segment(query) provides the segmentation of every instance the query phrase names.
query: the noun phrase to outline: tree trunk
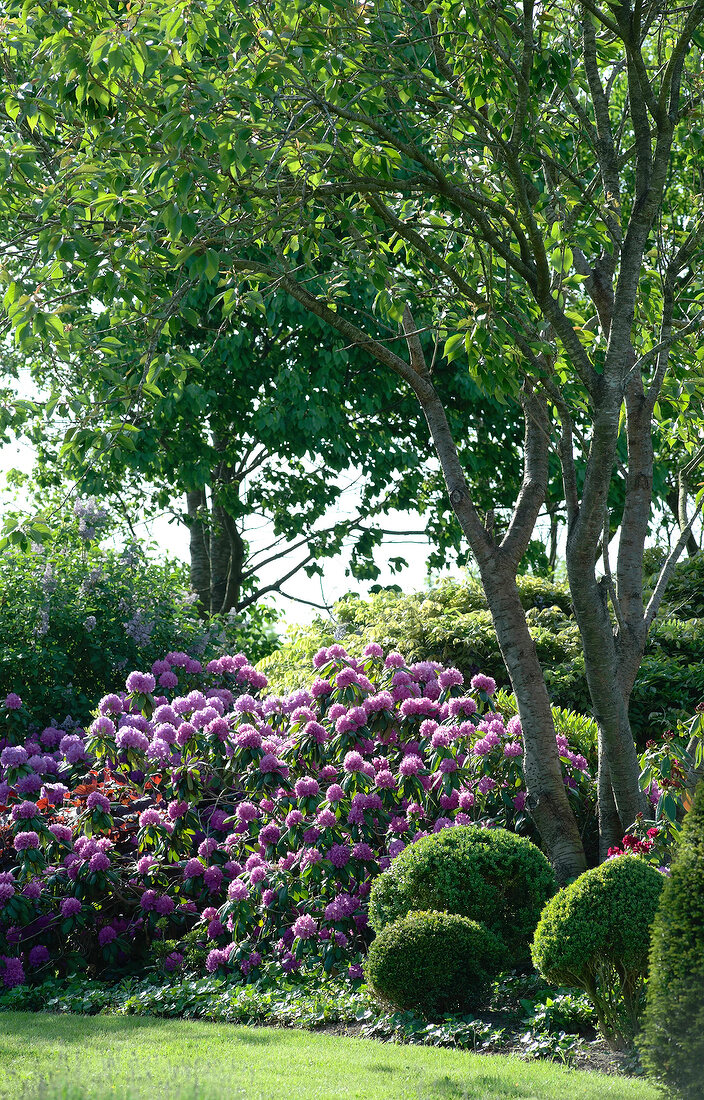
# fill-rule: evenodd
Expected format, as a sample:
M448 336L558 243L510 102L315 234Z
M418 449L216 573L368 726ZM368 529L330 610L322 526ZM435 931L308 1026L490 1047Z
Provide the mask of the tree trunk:
M686 528L688 521L686 503L686 491L680 482L678 490L672 489L667 493L666 502L671 511L677 520L680 533ZM692 531L690 529L686 544L686 549L688 556L693 557L698 553L700 548Z
M247 556L247 545L243 539L235 521L228 513L223 510L223 518L230 546L230 552L228 573L226 589L221 610L223 614L239 607L242 589L242 577L244 564Z
M210 564L205 525L203 521L207 506L205 489L187 492L187 507L189 519L190 543L190 577L192 587L197 596L197 609L200 616L204 617L210 609Z
M218 614L222 612L225 601L230 563L231 550L226 528L226 523L223 508L214 502L211 507L210 554L210 570L211 574L210 593L210 608L211 614Z
M480 573L500 647L517 701L524 739L524 773L528 796L527 807L549 855L559 881L564 883L580 874L586 867L586 858L576 821L567 796L556 744L556 736L550 701L535 644L530 634L517 588L515 570L509 565L500 563L499 549L479 560Z
M571 593L584 650L585 672L595 718L599 731L600 800L600 830L605 834L600 840L600 852L619 841L625 830L645 808L645 800L640 789L639 777L640 769L628 715L628 701L619 678L619 662L613 628L608 611L606 582L597 580L593 565L581 555L572 553L568 539L567 564ZM614 817L609 787L612 793L618 817Z

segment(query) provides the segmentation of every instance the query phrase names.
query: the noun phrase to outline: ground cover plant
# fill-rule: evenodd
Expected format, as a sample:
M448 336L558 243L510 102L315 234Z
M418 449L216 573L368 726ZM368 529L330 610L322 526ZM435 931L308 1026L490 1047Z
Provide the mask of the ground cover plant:
M478 673L466 692L460 672L427 662L406 667L403 657L372 645L360 659L349 658L341 645L317 653L318 678L311 689L283 697L261 696L267 679L241 656L214 660L204 670L184 654L170 653L147 673L131 672L124 693L105 696L89 729L31 731L19 696L8 696L2 709L2 851L0 977L6 986L74 970L119 974L151 963L166 968L234 972L246 981L272 959L284 974L305 965L358 977L369 934L367 911L371 880L411 842L454 825L505 825L517 831L531 831L525 808L520 721L492 710L493 680ZM576 805L593 803L593 783L585 758L559 739L564 782Z
M579 1072L545 1062L527 1065L515 1058L477 1057L470 1053L414 1047L302 1032L223 1026L194 1022L15 1014L3 1015L3 1042L0 1054L0 1099L7 1100L101 1100L108 1095L123 1100L146 1100L166 1092L176 1100L217 1100L242 1096L249 1100L277 1100L287 1094L302 1100L467 1100L481 1095L482 1100L534 1100L562 1100L567 1094L578 1100L655 1100L657 1092L644 1082Z

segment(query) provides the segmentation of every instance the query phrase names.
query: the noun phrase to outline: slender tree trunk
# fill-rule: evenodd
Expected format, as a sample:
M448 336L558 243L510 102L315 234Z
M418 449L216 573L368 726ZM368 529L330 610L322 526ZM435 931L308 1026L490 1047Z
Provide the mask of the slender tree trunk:
M586 860L575 818L567 797L556 745L556 736L550 701L535 644L530 634L516 584L516 573L511 563L501 561L501 551L497 549L479 559L480 573L500 647L517 701L524 735L524 770L528 799L527 807L545 845L559 881L565 882L585 870Z
M678 490L673 489L669 491L665 499L671 511L677 520L680 533L686 528L688 521L686 491L680 482L678 486ZM693 557L699 552L700 547L691 529L687 538L686 549L688 556Z
M239 607L242 589L242 575L247 553L247 547L233 518L223 510L223 517L230 547L229 565L226 589L221 610L223 614Z
M218 614L222 612L226 594L231 553L230 542L227 534L225 517L223 508L214 502L211 507L210 556L211 581L210 588L210 610L212 614Z
M190 543L190 575L192 587L198 598L197 607L200 616L204 617L210 609L210 564L205 524L203 520L207 507L206 494L204 489L187 492L187 507L189 519Z

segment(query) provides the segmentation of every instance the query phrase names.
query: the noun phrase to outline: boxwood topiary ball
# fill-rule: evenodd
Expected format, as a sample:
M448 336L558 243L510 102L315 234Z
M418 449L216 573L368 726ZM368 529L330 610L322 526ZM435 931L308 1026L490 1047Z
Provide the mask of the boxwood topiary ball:
M389 869L377 877L372 887L369 912L371 925L378 933L388 924L412 910L434 910L455 913L481 922L504 941L508 949L504 964L509 965L530 961L529 945L545 902L554 894L557 886L552 868L543 853L527 839L500 828L483 828L476 826L455 826L424 838L403 850Z
M603 1034L618 1045L629 1045L635 1034L643 1004L651 930L664 882L663 874L637 856L623 855L587 871L548 902L536 930L532 950L533 961L540 974L552 984L583 988L595 1004Z
M501 941L479 923L456 914L431 911L409 913L385 927L371 944L365 965L365 978L378 996L401 1009L417 1009L429 1016L454 1011L469 1011L480 1002L490 983L501 967L505 950Z

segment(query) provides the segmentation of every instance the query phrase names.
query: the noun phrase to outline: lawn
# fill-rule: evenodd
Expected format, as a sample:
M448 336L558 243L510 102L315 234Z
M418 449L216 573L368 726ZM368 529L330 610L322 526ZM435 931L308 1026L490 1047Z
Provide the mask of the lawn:
M549 1062L526 1063L515 1058L475 1055L465 1052L386 1043L293 1030L124 1017L118 1018L19 1013L3 1013L0 1017L0 1100L150 1100L159 1095L173 1100L437 1100L631 1100L657 1100L657 1090L641 1081L574 1071Z

